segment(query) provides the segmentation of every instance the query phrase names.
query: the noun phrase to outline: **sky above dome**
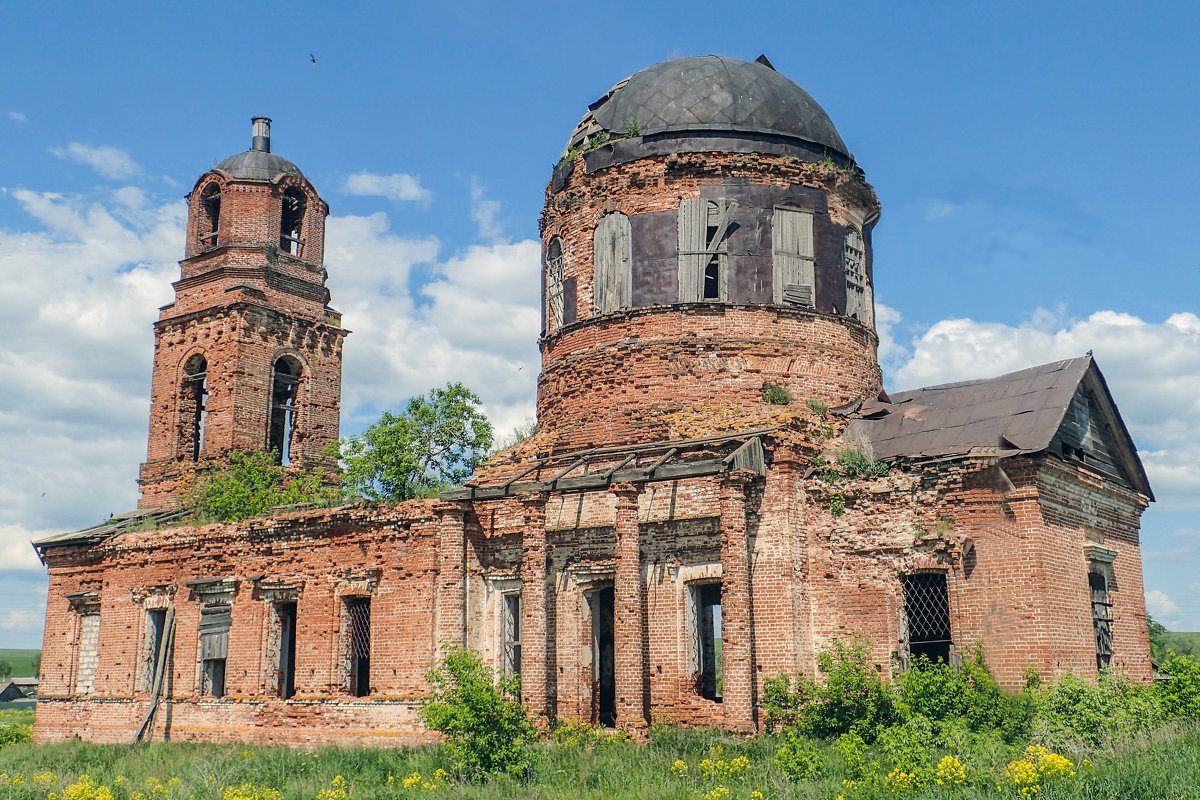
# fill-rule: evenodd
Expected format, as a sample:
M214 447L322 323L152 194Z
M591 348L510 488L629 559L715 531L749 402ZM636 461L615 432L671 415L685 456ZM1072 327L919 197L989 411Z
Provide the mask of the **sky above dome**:
M203 171L250 146L250 116L273 117L272 150L297 164L331 206L326 257L333 302L354 334L346 341L342 434L355 434L385 409L452 379L477 389L501 434L533 414L538 359L538 216L553 163L586 107L620 79L669 57L715 54L750 60L763 53L823 107L881 197L884 213L874 235L876 295L886 387L896 389L991 376L1092 350L1137 444L1158 500L1142 518L1148 609L1175 630L1200 630L1200 280L1199 183L1200 77L1194 47L1200 7L1183 2L1141 7L1112 2L930 5L768 2L705 11L692 4L396 3L125 3L72 5L72 11L23 3L6 8L0 113L0 647L39 647L47 582L29 539L82 527L135 507L137 466L145 458L153 320L171 295L184 245L184 195Z

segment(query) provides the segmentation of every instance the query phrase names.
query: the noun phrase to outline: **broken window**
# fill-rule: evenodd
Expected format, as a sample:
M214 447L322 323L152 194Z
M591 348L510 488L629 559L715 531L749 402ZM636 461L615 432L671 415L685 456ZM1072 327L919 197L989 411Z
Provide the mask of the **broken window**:
M548 322L548 330L552 332L560 329L564 323L564 270L562 240L556 236L551 238L550 242L547 247L546 260L547 298L549 307Z
M288 699L295 695L295 668L297 603L293 601L273 603L274 621L274 649L273 658L276 666L274 678L276 695L283 699Z
M370 598L362 597L353 597L345 600L345 645L348 662L348 671L346 687L349 693L357 697L367 696L370 692L370 656L371 642L370 619Z
M507 676L519 676L521 671L521 599L519 593L503 594L503 625L502 638L503 674Z
M79 607L79 639L75 695L88 695L93 691L98 662L98 640L100 624L99 603Z
M681 199L679 213L679 302L720 301L728 301L729 266L728 237L736 225L731 216L737 205L736 200Z
M772 228L773 256L773 299L776 304L784 304L807 308L815 308L815 280L813 226L813 212L787 207L775 207Z
M607 726L616 725L615 672L615 633L614 629L615 607L615 589L610 586L591 593L588 597L592 632L592 721Z
M185 365L179 401L180 405L181 436L180 451L184 456L192 461L198 461L203 448L203 438L206 419L206 402L208 393L207 380L207 364L204 356L197 354L189 358Z
M871 291L866 278L865 257L865 249L861 234L856 229L850 229L846 234L843 250L843 260L846 284L846 315L855 318L868 325L872 324L872 309L873 305Z
M166 609L148 609L146 613L146 635L143 661L146 666L143 676L143 686L148 691L153 689L156 677L160 671L160 663L165 655L163 647L167 613Z
M297 256L302 255L303 244L302 235L302 230L306 206L306 198L303 192L295 188L289 188L284 192L282 203L279 248L282 252Z
M946 574L942 572L910 574L903 577L905 637L910 664L920 656L925 656L931 662L941 661L950 662L953 644L951 632Z
M706 583L690 586L692 618L691 633L692 642L691 651L693 677L697 692L706 699L717 701L722 700L722 669L723 663L721 588L720 583Z
M594 307L596 313L605 313L631 307L632 293L632 270L631 225L628 217L620 213L611 213L601 219L594 233Z
M200 222L198 232L198 240L201 246L215 247L217 243L219 228L221 195L220 186L216 183L209 183L202 191L198 208L200 216Z
M201 607L199 628L201 671L201 695L219 698L225 696L225 684L226 666L231 618L231 607L227 604L211 604Z
M301 376L301 365L293 359L285 357L276 360L273 371L268 448L273 454L277 464L289 465L292 457L291 445L296 422L296 403L298 388Z
M1111 613L1112 605L1109 601L1108 582L1105 575L1097 572L1092 572L1088 574L1095 639L1097 668L1101 669L1111 666L1113 650L1112 643L1112 617Z

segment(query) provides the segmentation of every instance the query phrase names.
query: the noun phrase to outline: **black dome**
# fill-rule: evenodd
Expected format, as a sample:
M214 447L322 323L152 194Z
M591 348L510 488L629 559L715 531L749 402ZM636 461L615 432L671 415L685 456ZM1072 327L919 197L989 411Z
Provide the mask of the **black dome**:
M716 56L704 56L670 60L648 67L615 86L591 107L573 134L570 147L601 129L615 136L625 136L633 122L642 137L673 132L734 132L775 135L800 140L853 159L827 114L807 92L766 64Z
M253 149L229 157L220 162L215 168L227 172L237 179L256 180L272 180L283 174L294 174L303 178L302 172L294 163L273 153Z

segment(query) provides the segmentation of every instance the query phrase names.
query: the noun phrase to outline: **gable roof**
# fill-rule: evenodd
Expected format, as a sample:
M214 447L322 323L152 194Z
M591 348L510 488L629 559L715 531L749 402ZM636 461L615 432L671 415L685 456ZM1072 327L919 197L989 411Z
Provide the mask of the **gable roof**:
M1051 363L992 378L936 385L890 395L890 403L872 401L862 404L850 426L866 434L878 459L953 457L970 455L1013 456L1048 451L1062 430L1073 401L1082 390L1093 399L1114 453L1115 478L1153 499L1153 495L1135 447L1098 368L1090 355Z

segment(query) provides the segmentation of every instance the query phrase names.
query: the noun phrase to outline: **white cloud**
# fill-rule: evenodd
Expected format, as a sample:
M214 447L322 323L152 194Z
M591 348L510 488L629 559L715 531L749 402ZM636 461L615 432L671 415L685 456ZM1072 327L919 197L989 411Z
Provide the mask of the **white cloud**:
M125 179L133 177L141 173L141 168L126 151L110 146L93 146L73 141L64 148L60 147L50 148L49 152L59 158L74 161L90 167L103 176L114 179Z
M15 121L23 123L27 122L28 120L27 116L24 113L15 111L9 111L8 114L9 118Z
M924 216L924 221L929 222L935 221L952 215L959 210L959 206L947 202L941 201L930 204Z
M380 196L399 201L413 201L427 205L432 197L431 192L420 185L420 177L403 174L384 175L364 171L348 176L341 190L349 194L361 196Z
M1145 596L1148 612L1161 621L1172 618L1179 614L1179 606L1165 593L1156 589L1145 592Z
M484 189L479 183L476 177L472 176L470 186L471 208L471 219L478 224L478 238L489 241L498 241L504 239L504 233L496 218L500 210L501 202L486 199Z
M957 319L939 321L911 342L911 354L895 371L888 385L907 388L967 379L991 377L1049 361L1080 356L1091 349L1134 439L1161 507L1168 509L1200 509L1200 472L1194 468L1200 461L1200 317L1190 312L1175 313L1161 323L1149 322L1132 315L1113 311L1098 311L1083 319L1068 319L1057 313L1041 310L1025 323L1014 325Z

